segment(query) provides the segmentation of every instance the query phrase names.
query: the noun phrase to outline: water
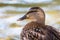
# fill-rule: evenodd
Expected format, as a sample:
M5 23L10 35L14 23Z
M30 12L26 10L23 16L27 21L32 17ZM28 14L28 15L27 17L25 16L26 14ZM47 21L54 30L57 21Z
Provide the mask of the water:
M22 7L16 7L18 8L11 6L6 6L4 7L0 7L0 38L5 38L9 36L11 37L12 35L12 38L17 38L14 36L18 36L19 38L18 34L19 36L21 32L24 25L28 23L30 21L24 20L25 21L20 21L20 22L16 20L18 19L24 15L25 13L16 14L12 14L12 12L11 13L11 14L5 12L9 11L15 11L19 12L19 11L23 12L26 11L26 13L29 9L29 7L24 8ZM48 8L46 7L42 7L42 10L43 8L46 12L45 11L46 15L46 24L53 26L59 30L60 30L60 24L55 23L59 21L60 21L60 20L59 16L58 18L54 18L56 17L51 15L53 14L48 14L47 11L48 9L48 11L51 10L48 6ZM16 26L18 27L16 28L15 26L14 28L9 26L14 23L15 23L19 25L21 25L21 27ZM59 10L60 10L59 7L60 6L57 6ZM53 8L54 11L56 8ZM17 40L19 39L18 37ZM46 10L46 8L47 8L47 9ZM55 14L54 13L54 15L55 15ZM57 17L57 14L56 15ZM55 20L56 19L58 20ZM57 26L58 26L58 27L57 28Z
M37 0L36 2L35 0L18 0L18 1L17 0L5 0L3 1L3 0L0 1L0 3L5 3L5 4L25 4L25 5L20 7L19 5L17 8L16 6L12 6L10 5L10 6L3 6L3 7L0 7L0 40L1 40L1 38L3 38L3 40L6 40L10 38L10 39L14 39L14 40L20 40L20 33L21 33L22 29L24 27L24 25L26 25L27 23L30 22L29 20L27 21L27 20L24 20L24 21L17 21L17 19L18 19L23 16L25 13L27 13L28 10L29 10L30 7L32 7L30 6L29 8L28 5L27 6L25 6L26 4L30 4L33 5L33 3L39 3L39 6L41 6L42 9L45 11L45 14L46 14L46 23L47 25L50 25L57 29L57 30L60 30L60 1L58 0L57 2L56 0ZM49 4L50 5L44 6L44 4ZM43 5L43 7L41 5ZM40 4L40 3L42 3ZM13 25L13 24L15 24ZM12 25L12 26L11 25ZM17 27L16 27L17 26Z

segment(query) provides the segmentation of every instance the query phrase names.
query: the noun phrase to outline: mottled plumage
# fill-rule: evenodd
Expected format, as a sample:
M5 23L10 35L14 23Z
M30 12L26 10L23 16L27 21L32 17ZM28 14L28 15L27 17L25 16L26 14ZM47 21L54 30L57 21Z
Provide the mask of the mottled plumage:
M24 40L60 40L60 36L57 34L59 34L53 27L46 25L41 24L36 22L31 22L27 24L26 25L23 29L23 30L21 34L21 39Z
M60 34L59 36L60 33L57 31L55 31L57 30L52 27L53 26L45 25L45 14L43 10L41 8L37 7L32 7L29 11L28 13L27 11L27 14L23 16L23 17L19 19L20 21L28 18L29 19L36 19L31 21L33 22L31 22L25 25L20 35L21 36L21 40L60 40Z

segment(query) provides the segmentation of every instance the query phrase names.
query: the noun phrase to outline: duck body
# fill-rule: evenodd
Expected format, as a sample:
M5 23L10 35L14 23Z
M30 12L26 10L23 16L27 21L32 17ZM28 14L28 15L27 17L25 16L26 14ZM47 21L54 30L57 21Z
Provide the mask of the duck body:
M21 36L21 40L60 40L60 36L57 34L59 34L53 27L46 25L44 25L40 23L35 22L31 22L27 24L26 24L22 31Z
M21 40L60 40L60 36L58 31L55 31L57 30L52 27L53 26L45 25L45 14L43 10L39 7L34 7L30 8L30 10L22 17L18 19L21 21L25 19L30 19L31 20L32 18L32 21L24 26L24 27L21 33Z

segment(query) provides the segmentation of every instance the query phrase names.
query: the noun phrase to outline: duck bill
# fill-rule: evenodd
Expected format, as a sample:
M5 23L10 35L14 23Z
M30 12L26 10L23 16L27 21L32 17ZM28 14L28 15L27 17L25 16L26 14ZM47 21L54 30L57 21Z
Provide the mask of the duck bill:
M17 21L21 21L28 18L27 17L25 14L24 16L18 19Z

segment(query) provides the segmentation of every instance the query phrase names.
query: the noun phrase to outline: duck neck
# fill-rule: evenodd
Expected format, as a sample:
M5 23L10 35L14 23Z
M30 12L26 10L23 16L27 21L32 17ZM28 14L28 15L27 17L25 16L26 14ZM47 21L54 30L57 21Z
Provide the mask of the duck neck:
M45 25L45 16L41 17L34 17L36 18L36 22L40 23Z
M36 23L37 22L45 25L45 19L37 19Z

